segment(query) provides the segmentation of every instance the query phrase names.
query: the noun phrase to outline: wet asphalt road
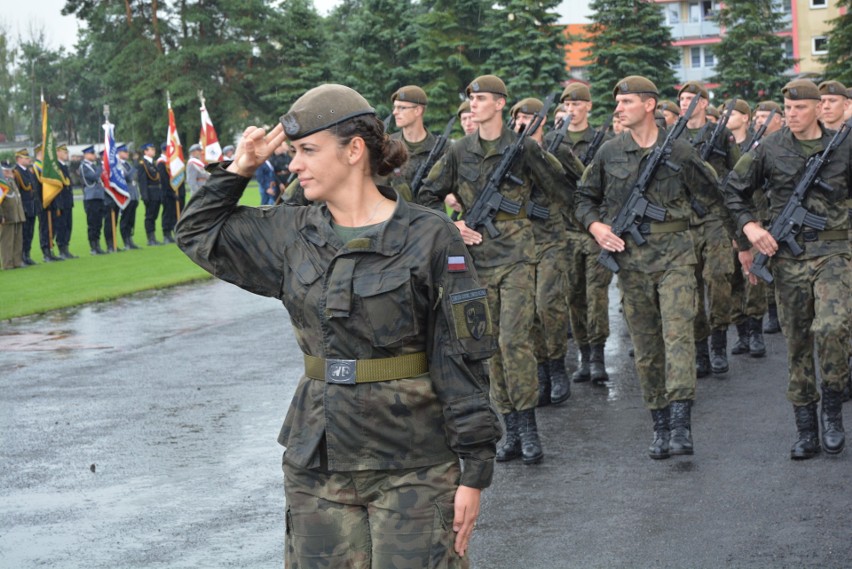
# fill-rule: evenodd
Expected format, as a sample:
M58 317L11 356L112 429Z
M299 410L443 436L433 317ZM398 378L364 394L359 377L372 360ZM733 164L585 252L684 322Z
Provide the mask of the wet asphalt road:
M281 450L275 439L300 372L300 360L284 309L274 300L259 298L222 283L208 282L0 324L0 568L218 568L270 568L283 566L284 501L280 467ZM852 454L794 462L787 457L795 432L791 408L785 399L786 364L782 337L767 336L769 357L763 360L731 355L730 373L701 380L693 419L696 455L654 462L646 457L652 421L643 408L620 315L614 310L607 356L612 380L608 386L574 385L570 401L538 414L547 458L540 466L498 465L493 486L486 493L471 553L475 568L581 568L852 567Z

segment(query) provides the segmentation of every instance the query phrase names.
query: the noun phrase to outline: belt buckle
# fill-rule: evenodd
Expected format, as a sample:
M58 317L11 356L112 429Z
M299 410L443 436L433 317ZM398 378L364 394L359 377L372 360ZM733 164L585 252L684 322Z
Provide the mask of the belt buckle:
M356 385L356 360L332 359L326 359L325 368L325 381L330 384L347 385Z
M818 241L818 233L815 231L804 231L802 232L803 240L806 242L814 242Z

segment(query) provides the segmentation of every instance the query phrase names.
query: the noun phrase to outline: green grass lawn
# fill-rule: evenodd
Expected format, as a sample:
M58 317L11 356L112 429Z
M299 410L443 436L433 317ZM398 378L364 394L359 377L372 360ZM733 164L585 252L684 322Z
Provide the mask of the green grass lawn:
M97 256L89 255L85 214L82 201L77 200L73 209L73 227L70 251L81 258L51 263L44 263L36 234L30 256L39 263L28 268L0 271L0 320L38 313L93 302L113 299L140 291L176 285L211 277L207 273L192 262L174 245L147 247L144 226L144 204L138 206L134 240L142 249ZM260 201L256 183L252 180L241 201L244 205L258 205ZM162 239L161 227L158 219L157 238Z

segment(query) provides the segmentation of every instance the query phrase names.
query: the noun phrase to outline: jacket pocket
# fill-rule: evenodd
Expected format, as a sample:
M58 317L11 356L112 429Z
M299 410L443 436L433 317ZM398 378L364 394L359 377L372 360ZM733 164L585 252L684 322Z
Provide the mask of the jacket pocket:
M363 307L363 315L370 327L375 346L386 347L399 343L404 339L419 334L421 327L417 319L411 281L411 270L406 268L358 276L353 279L353 291Z
M297 257L291 260L288 255L288 263L290 267L282 283L282 300L290 316L292 323L299 329L303 329L306 323L305 316L309 304L306 300L309 290L320 277L321 273L308 257Z

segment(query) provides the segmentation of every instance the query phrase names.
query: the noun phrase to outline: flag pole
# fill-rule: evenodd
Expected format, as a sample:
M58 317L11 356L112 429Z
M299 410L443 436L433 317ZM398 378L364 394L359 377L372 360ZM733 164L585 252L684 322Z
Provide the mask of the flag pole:
M44 113L44 105L45 103L43 87L40 87L40 101L42 108L42 145L43 151L46 155L47 149L47 125ZM48 246L50 251L52 252L53 242L52 211L47 210L48 228ZM42 209L48 209L44 207L44 197L42 194Z
M179 191L172 188L175 193L176 220L179 221L181 215L179 197ZM170 92L167 89L167 105L169 110L171 110ZM171 175L170 166L167 161L166 168L167 172L170 177ZM167 144L171 143L170 139Z
M115 210L110 203L110 212L112 233L113 249L116 253L118 251L116 229L116 219ZM104 104L103 108L103 112L105 120L106 125L109 126L110 105Z

